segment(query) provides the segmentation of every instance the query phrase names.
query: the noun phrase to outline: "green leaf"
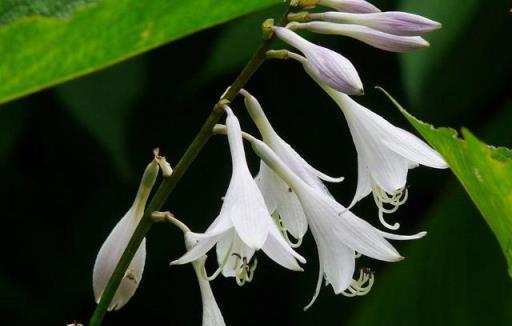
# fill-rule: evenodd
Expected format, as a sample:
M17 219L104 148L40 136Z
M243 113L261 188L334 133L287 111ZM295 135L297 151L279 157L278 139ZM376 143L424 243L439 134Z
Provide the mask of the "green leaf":
M142 1L134 0L116 0L86 1L70 0L62 1L18 1L4 2L0 7L0 67L0 75L2 79L0 86L0 103L102 68L153 48L165 43L185 36L197 31L275 4L284 4L279 0L246 0L242 1L220 0L169 1L165 0Z
M387 95L416 129L445 159L481 213L496 237L509 264L509 274L512 278L512 152L508 149L489 146L478 139L468 129L462 129L462 138L460 138L455 130L448 128L436 128L417 119L400 106L400 104L384 91Z

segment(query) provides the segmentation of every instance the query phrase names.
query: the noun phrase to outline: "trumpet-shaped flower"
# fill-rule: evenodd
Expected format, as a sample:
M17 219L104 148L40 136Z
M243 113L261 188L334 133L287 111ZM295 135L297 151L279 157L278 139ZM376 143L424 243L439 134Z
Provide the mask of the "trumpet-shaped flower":
M307 15L308 19L329 21L334 23L362 25L387 33L395 35L408 36L415 36L441 28L441 24L422 16L398 11L383 12L362 14L353 13L335 12L312 13Z
M379 219L383 225L391 229L399 229L399 224L390 225L383 219L383 213L394 213L407 199L406 179L409 169L422 165L434 168L443 169L448 167L444 159L433 149L417 137L410 133L393 125L380 116L359 104L348 96L332 89L317 79L316 81L338 105L346 118L358 155L358 179L356 192L349 208L372 192L379 211Z
M355 68L350 61L341 55L329 49L319 46L308 41L287 28L274 26L273 30L280 39L299 50L304 54L305 58L299 55L295 55L291 54L290 57L299 61L318 78L333 88L344 93L352 95L362 95L364 92L363 85Z
M319 292L321 283L324 278L327 284L331 284L336 294L343 293L349 296L366 294L373 283L373 274L363 270L358 279L354 279L356 253L380 260L391 262L403 259L396 250L386 239L407 240L420 238L426 234L425 231L411 236L396 235L380 231L356 216L329 196L306 183L298 176L263 142L253 139L251 145L259 157L280 177L285 181L296 194L303 208L318 249L320 266L317 288L313 300L306 308L313 303Z
M144 213L146 203L159 171L158 163L154 160L146 169L133 205L113 229L101 247L96 259L93 271L93 286L96 302L99 302L105 288L110 279L114 270L138 224ZM108 310L117 310L124 306L134 294L141 280L145 264L146 252L145 239L143 239L132 260L109 306Z
M203 256L191 262L199 284L202 302L202 326L225 326L225 322L214 296L208 279L206 276L205 263L207 256ZM188 235L191 231L186 225L177 219L170 213L157 213L178 227L185 234L185 245L188 251L196 244L195 240L191 239Z
M330 195L328 191L322 182L322 180L330 182L341 182L344 178L332 178L315 169L309 164L287 143L278 135L271 125L257 99L246 91L242 89L241 93L245 98L245 104L249 113L259 130L265 143L283 160L287 166L305 182L312 187L325 194ZM264 162L261 162L260 171L256 179L264 198L271 213L277 213L280 223L283 227L285 238L287 238L287 232L300 241L307 231L307 221L301 205L296 195L283 180L276 175Z
M188 252L171 264L182 264L194 261L202 256L214 246L217 245L219 268L214 275L215 277L221 270L225 276L235 276L240 285L252 279L252 275L255 265L250 262L255 251L261 249L274 261L286 268L298 271L302 270L297 261L305 263L305 259L294 251L288 244L280 233L267 208L263 197L248 169L244 151L240 126L237 119L230 109L226 107L227 116L226 123L228 139L232 158L233 171L231 180L219 215L205 233L188 233L189 240L197 242Z
M362 0L319 0L317 4L327 7L329 7L338 11L344 12L359 13L373 13L380 12L380 10L369 2Z
M307 30L315 33L341 35L351 37L372 46L386 51L397 52L405 52L415 50L421 48L428 47L429 43L424 39L418 36L401 36L387 33L365 26L353 24L341 24L329 22L313 21L314 22L301 23L293 22L288 25L289 28L295 30Z

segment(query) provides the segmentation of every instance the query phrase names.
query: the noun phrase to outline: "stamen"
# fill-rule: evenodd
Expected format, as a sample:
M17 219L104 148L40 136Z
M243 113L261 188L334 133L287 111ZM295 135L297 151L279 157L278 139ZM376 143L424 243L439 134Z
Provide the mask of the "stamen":
M295 243L291 238L290 240L288 229L285 227L281 218L278 213L273 213L272 216L276 223L286 242L294 249L298 248L302 245L303 238L296 239Z
M218 277L223 270L229 259L231 251L233 247L233 242L235 241L231 241L230 245L220 265L219 266L211 276L208 276L207 273L206 268L203 268L201 271L203 278L208 281L212 281Z
M374 274L372 270L368 268L361 268L360 271L359 276L357 280L352 280L352 282L348 288L345 291L341 292L344 296L350 297L361 296L365 295L369 293L374 283Z
M405 187L401 188L390 194L385 191L380 187L374 183L372 183L372 193L376 204L378 208L378 213L379 221L388 229L396 230L401 226L397 222L392 225L386 222L383 215L384 213L389 214L396 212L400 206L406 202L408 198L408 189Z
M235 276L236 282L240 287L253 280L255 270L257 266L257 258L255 258L251 266L247 261L247 257L240 258L242 257L237 254L232 254L237 256L233 268L235 272ZM241 264L237 263L241 260Z

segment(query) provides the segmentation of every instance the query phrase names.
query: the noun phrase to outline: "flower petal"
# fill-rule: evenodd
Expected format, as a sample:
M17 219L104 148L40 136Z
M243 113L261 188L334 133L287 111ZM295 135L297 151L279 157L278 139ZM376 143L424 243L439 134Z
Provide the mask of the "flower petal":
M132 234L137 226L138 220L136 213L136 208L132 207L116 225L107 238L100 249L96 259L93 271L93 290L98 303L104 290L107 285L118 262L125 249ZM109 310L117 310L126 304L136 291L139 282L141 281L145 263L146 252L145 247L145 240L143 240L129 266L125 277L124 277L109 306Z
M442 158L440 154L424 142L414 135L409 132L396 127L389 130L389 138L383 139L383 143L396 153L413 162L426 166L442 169L448 168L446 161Z
M355 194L352 201L347 209L351 209L357 202L371 193L371 187L368 168L364 159L358 154L358 160L357 158L358 165L357 186Z
M275 261L275 262L288 269L296 271L303 271L303 269L298 265L297 260L298 260L302 263L306 263L306 260L292 249L290 247L284 240L282 236L277 229L277 227L272 227L269 233L267 240L262 248L262 249L268 257Z
M386 51L397 52L405 52L421 48L428 47L429 43L421 37L417 36L402 36L385 33L365 26L353 24L342 24L319 21L312 21L314 22L300 23L293 23L293 29L297 30L300 29L322 34L339 35L351 37L372 46Z
M320 5L332 8L336 10L344 12L363 13L369 13L380 12L380 10L376 7L370 3L364 0L320 0L319 3Z
M196 244L180 258L171 262L170 265L179 265L188 263L196 260L207 253L218 241L222 238L223 234L216 234L209 237L205 237L202 239L196 242ZM190 236L188 233L184 236Z
M220 310L213 294L209 281L203 277L204 265L206 257L204 257L192 263L198 281L201 294L203 314L202 321L202 326L224 326L226 325Z

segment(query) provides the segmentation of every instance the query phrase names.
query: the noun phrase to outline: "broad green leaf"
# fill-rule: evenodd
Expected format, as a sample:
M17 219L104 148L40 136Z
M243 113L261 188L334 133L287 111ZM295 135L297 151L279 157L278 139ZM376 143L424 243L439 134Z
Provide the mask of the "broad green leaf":
M512 43L506 41L512 26L510 15L510 2L506 0L483 1L475 0L402 0L401 10L420 14L441 22L444 28L425 36L432 45L427 49L400 56L403 70L404 85L410 97L414 109L424 111L445 121L452 121L471 118L471 114L504 92L507 92L498 86L511 78L512 70ZM450 110L434 110L440 107L450 107Z
M443 156L481 213L496 237L509 264L509 273L512 278L512 153L509 149L492 147L479 140L468 129L462 129L462 138L460 138L455 130L448 128L436 128L417 119L406 111L388 94L390 98L422 136Z
M43 0L23 1L19 0L3 3L0 7L0 61L0 103L102 68L158 46L162 44L185 36L197 31L268 6L283 3L279 0L246 0L242 1L220 0L169 1L165 0L142 1L134 0L98 0L83 1L73 0L59 1Z

